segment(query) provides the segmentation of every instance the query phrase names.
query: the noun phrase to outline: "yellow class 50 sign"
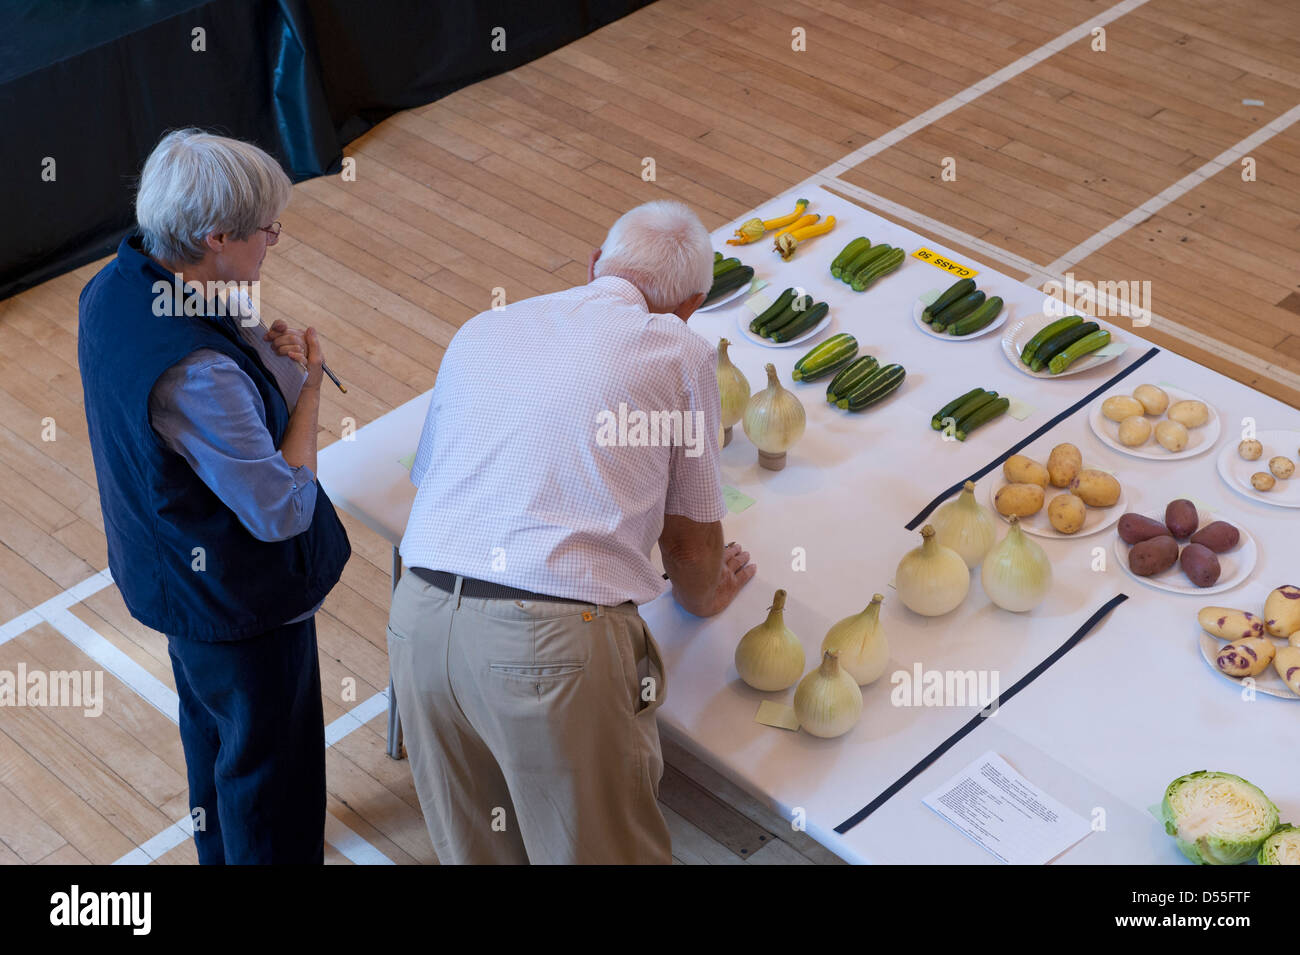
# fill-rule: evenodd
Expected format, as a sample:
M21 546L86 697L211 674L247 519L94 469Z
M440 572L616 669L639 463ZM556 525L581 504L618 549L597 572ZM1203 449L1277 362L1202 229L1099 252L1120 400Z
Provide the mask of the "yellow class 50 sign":
M978 274L978 270L973 269L951 260L927 248L921 247L912 253L912 256L944 270L950 274L963 278L971 278Z

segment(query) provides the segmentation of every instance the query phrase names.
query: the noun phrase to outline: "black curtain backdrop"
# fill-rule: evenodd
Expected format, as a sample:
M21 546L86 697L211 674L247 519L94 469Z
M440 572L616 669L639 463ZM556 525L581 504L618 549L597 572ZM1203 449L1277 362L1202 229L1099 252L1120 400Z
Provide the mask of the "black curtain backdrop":
M134 182L145 159L165 130L192 125L256 143L278 158L296 182L339 170L344 146L395 111L431 102L463 86L531 61L644 5L650 0L557 0L553 3L487 0L0 0L0 300L111 252L133 223ZM492 50L493 29L505 29L505 52ZM195 29L202 29L206 50L195 51Z

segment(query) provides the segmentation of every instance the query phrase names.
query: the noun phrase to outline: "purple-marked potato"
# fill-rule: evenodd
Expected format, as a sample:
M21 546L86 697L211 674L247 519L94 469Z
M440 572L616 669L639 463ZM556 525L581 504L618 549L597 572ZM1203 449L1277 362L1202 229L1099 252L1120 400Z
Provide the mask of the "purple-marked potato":
M1248 439L1240 442L1238 448L1238 453L1241 458L1248 461L1258 460L1262 456L1263 450L1262 443L1254 439Z
M1229 644L1220 649L1216 657L1216 664L1221 671L1230 676L1241 677L1258 675L1272 663L1276 653L1276 648L1266 637L1249 637Z
M1269 469L1273 476L1279 479L1286 480L1292 477L1295 471L1295 464L1290 459L1283 456L1275 456L1269 459Z
M1030 483L1014 483L1003 486L997 493L994 500L995 507L1002 516L1016 516L1022 518L1034 515L1042 509L1045 495L1043 487Z
M1203 608L1198 614L1198 622L1205 631L1220 639L1231 641L1252 637L1261 637L1265 635L1264 623L1262 619L1248 612L1224 607L1211 606Z
M1283 585L1270 592L1265 602L1264 611L1265 626L1270 634L1280 637L1289 637L1300 632L1300 588L1293 585Z
M1199 523L1199 518L1195 505L1188 499L1176 499L1167 505L1165 516L1165 523L1171 535L1180 540L1188 538L1197 531Z
M1124 542L1133 545L1158 536L1167 536L1169 532L1167 527L1161 522L1137 513L1126 513L1120 519L1118 525L1119 535Z
M1070 491L1081 498L1086 505L1093 507L1111 507L1118 501L1121 493L1121 486L1116 478L1104 471L1089 468L1080 470L1070 484Z
M1029 483L1038 485L1045 488L1049 481L1049 475L1047 470L1044 466L1024 455L1016 454L1007 459L1003 467L1004 476L1009 483Z
M1300 647L1291 646L1277 649L1273 662L1275 669L1292 692L1300 696Z
M1086 520L1087 510L1083 501L1072 493L1058 493L1051 501L1048 506L1049 519L1053 528L1063 534L1075 534L1082 528Z
M1154 537L1140 542L1132 547L1129 556L1130 569L1138 576L1154 576L1172 567L1178 560L1179 550L1177 542L1167 534L1159 537Z
M1201 588L1213 586L1220 577L1221 567L1217 555L1203 544L1191 543L1182 549L1180 560L1181 567L1193 584Z
M1225 553L1235 548L1240 541L1240 533L1236 527L1225 521L1219 520L1200 528L1190 538L1191 543L1203 545L1216 553Z
M1251 477L1251 483L1253 488L1259 491L1271 491L1277 482L1273 475L1267 472L1255 472Z
M1080 451L1074 444L1064 443L1054 447L1048 459L1047 466L1050 482L1054 486L1060 488L1068 487L1083 465Z

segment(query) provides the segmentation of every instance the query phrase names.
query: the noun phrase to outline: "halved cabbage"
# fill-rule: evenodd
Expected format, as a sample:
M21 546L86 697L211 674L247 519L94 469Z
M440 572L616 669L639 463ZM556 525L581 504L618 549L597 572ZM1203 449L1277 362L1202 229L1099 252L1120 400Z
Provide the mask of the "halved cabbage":
M1290 824L1283 824L1265 840L1258 853L1257 860L1260 865L1300 865L1300 829Z
M1216 865L1235 865L1249 861L1279 825L1278 809L1259 788L1238 776L1222 772L1198 771L1174 780L1167 788L1162 805L1162 817L1167 833L1176 839L1178 847L1188 859L1197 864Z

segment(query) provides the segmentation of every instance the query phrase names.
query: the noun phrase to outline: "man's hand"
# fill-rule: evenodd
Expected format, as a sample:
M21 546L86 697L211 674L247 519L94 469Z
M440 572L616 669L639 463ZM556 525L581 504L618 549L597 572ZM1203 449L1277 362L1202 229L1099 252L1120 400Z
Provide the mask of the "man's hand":
M757 566L749 562L750 554L742 549L740 544L732 542L724 550L719 579L715 590L711 608L704 616L711 616L724 610L738 594L741 588L756 575Z
M594 281L595 277L594 273L595 265L601 254L601 248L597 248L592 251L589 261L588 278L588 283Z
M276 319L264 336L264 340L272 342L274 350L277 354L291 358L301 364L306 364L307 358L307 349L304 331L289 328L283 320Z

